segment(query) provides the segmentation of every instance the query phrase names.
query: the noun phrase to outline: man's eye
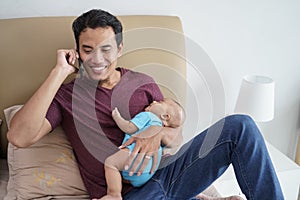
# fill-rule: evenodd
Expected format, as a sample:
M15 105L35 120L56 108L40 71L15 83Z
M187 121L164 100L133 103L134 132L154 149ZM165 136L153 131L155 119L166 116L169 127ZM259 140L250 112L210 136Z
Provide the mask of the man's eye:
M91 53L93 51L91 50L83 50L85 54L86 53Z
M112 49L109 47L107 48L102 48L102 51L104 52L108 52Z

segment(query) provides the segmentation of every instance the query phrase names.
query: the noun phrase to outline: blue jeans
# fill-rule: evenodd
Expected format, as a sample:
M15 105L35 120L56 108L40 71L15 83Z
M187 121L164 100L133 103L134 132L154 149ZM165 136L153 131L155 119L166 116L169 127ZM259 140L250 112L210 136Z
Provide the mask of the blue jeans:
M232 115L221 120L200 134L184 145L174 156L170 156L162 160L161 167L152 178L144 185L138 188L135 188L126 194L122 199L127 200L187 200L192 199L198 194L204 190L226 170L228 166L232 163L240 187L248 200L261 200L265 199L270 200L284 199L281 188L270 158L263 138L255 123L249 116L243 115ZM209 143L214 140L209 138L217 138L211 147L201 148L204 140Z

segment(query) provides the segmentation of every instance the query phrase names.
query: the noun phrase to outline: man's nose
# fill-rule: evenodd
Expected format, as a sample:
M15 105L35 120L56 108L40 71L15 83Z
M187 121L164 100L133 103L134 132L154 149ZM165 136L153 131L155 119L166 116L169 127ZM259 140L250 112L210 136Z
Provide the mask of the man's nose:
M97 51L96 49L92 55L92 62L98 64L96 63L101 63L105 60L104 57L104 56L100 49L97 49Z

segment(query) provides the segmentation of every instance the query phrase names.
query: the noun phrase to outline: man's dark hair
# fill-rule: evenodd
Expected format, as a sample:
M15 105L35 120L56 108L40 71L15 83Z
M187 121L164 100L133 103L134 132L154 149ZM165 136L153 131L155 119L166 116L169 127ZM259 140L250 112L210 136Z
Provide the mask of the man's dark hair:
M122 25L120 21L113 15L108 12L104 11L100 9L93 9L81 15L76 19L74 21L72 25L73 33L74 31L74 36L75 38L77 51L79 51L79 37L82 31L87 28L91 28L94 29L100 27L104 28L107 27L112 27L116 36L116 41L118 46L120 45L123 39L122 32Z

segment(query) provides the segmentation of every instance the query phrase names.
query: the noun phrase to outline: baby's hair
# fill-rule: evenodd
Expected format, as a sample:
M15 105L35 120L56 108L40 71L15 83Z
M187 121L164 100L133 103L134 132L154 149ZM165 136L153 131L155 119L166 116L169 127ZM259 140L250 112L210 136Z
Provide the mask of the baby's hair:
M178 101L173 98L168 98L170 99L181 108L182 114L182 118L180 124L181 125L183 125L184 122L186 117L186 113L184 108Z

